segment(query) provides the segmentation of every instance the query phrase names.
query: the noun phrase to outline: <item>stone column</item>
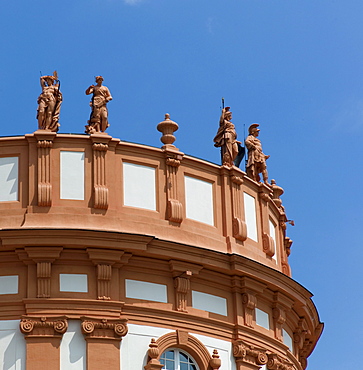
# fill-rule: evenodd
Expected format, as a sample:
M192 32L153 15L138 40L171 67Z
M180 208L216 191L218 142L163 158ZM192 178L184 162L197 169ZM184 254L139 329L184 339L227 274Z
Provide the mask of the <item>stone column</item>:
M87 343L87 370L112 369L120 369L120 343L122 338L127 334L127 319L102 319L89 317L81 317L82 322L81 327Z
M60 343L63 335L66 331L68 327L68 323L66 317L34 317L24 316L20 323L20 330L25 335L26 343L26 370L37 370L46 368L48 370L60 370Z
M37 139L38 155L38 164L37 162L38 170L37 174L38 198L38 206L46 207L50 207L52 203L52 188L51 179L50 156L50 151L53 145L53 141L56 135L54 132L40 131L39 130L34 133L35 138Z

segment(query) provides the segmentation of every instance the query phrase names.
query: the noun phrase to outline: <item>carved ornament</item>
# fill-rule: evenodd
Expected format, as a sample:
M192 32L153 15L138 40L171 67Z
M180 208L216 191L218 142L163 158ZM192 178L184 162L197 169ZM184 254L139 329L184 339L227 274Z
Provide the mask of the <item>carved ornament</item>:
M106 152L108 149L108 144L100 143L95 143L97 142L93 143L92 148L93 150L98 151L102 151Z
M165 114L165 120L161 122L157 125L157 130L161 132L163 134L160 140L164 144L162 148L169 148L167 147L176 148L173 144L176 139L176 138L173 134L174 132L178 130L178 124L170 119L169 113Z
M183 221L183 205L178 200L174 199L169 199L168 201L167 210L167 214L168 220L173 222L180 223Z
M127 334L128 330L127 323L127 319L101 319L85 317L81 317L82 322L81 326L83 334L89 339L101 338L116 339L120 339Z
M293 370L293 364L289 361L276 354L268 354L268 356L267 369L272 370Z
M234 217L232 226L233 228L233 237L237 239L237 240L244 241L247 239L247 226L245 222L238 217Z
M269 234L265 233L263 233L263 239L262 237L263 245L263 250L267 255L271 257L275 255L275 244L273 239Z
M37 143L37 147L40 148L51 148L53 145L53 141L49 140L39 140Z
M67 330L68 326L68 322L66 317L49 317L51 318L43 317L23 317L20 323L20 328L21 332L27 336L37 337L46 336L60 336L64 334Z
M255 347L246 343L241 340L239 340L233 343L233 356L238 360L246 363L258 365L263 365L268 363L268 357L265 350L260 348Z

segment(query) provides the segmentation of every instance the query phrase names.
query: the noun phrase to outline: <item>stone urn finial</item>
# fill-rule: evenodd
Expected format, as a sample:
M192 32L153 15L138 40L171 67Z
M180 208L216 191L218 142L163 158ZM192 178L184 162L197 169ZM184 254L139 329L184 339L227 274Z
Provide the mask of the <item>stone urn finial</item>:
M160 140L164 144L162 148L176 148L173 144L176 139L176 138L173 134L174 132L178 130L178 124L170 119L170 116L167 112L165 115L165 120L161 122L157 125L157 130L161 132L163 135Z

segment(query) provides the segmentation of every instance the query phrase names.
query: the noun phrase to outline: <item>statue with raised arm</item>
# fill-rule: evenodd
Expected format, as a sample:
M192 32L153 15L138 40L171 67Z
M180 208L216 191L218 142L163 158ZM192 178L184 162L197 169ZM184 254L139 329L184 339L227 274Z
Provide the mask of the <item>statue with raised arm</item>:
M234 125L231 121L232 117L232 113L229 106L222 109L222 113L220 119L220 125L217 133L214 139L215 144L213 145L216 147L221 147L222 164L227 166L232 167L236 158L239 153L240 148L239 144L242 144L237 140L237 136Z
M246 148L248 149L248 160L246 168L247 176L256 181L260 183L260 173L262 174L263 180L265 184L269 186L268 181L268 176L266 164L266 160L271 156L265 155L262 150L262 146L260 141L257 137L259 136L259 124L251 124L248 130L249 134L245 141Z
M105 132L109 125L108 120L108 115L107 104L112 98L109 89L105 86L102 85L103 80L103 76L95 76L96 85L92 85L88 87L85 93L88 95L93 94L90 104L92 110L88 124L84 127L86 127L86 133L91 134L98 132Z
M42 88L42 92L38 98L38 108L37 112L38 128L43 130L47 130L55 132L59 131L59 119L60 109L62 101L62 95L60 91L60 82L56 71L54 71L53 76L46 75L40 77L40 83Z

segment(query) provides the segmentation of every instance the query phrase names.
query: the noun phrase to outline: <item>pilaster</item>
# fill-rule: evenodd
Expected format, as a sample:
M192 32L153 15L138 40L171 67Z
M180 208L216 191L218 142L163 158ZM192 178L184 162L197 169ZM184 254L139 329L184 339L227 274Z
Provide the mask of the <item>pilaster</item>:
M264 184L260 183L259 198L260 207L261 213L262 235L263 246L263 250L267 255L271 257L275 255L275 244L273 239L270 235L269 224L269 217L268 202L270 201L271 189Z
M243 221L243 211L241 187L243 183L243 177L235 171L232 171L230 176L231 182L232 209L233 225L233 236L234 238L243 242L247 239L247 227L245 221Z
M87 343L87 370L112 369L120 369L120 354L119 352L121 339L126 335L128 331L126 319L103 319L83 316L81 319L82 320L81 327Z
M38 370L44 368L45 363L47 370L59 370L60 358L60 344L63 334L67 331L68 325L66 317L34 317L24 316L20 323L20 330L25 335L26 343L26 366L27 370Z
M38 155L37 165L38 167L37 177L38 197L38 206L45 207L50 207L52 203L52 191L51 176L50 159L50 155L51 149L53 145L53 141L57 133L43 130L39 130L34 133L34 135L37 141Z
M99 133L97 134L93 134L89 137L91 137L93 153L93 178L94 198L94 202L93 207L97 209L107 209L109 204L108 203L108 189L106 179L106 162L105 158L108 150L108 144L112 137L105 134Z

